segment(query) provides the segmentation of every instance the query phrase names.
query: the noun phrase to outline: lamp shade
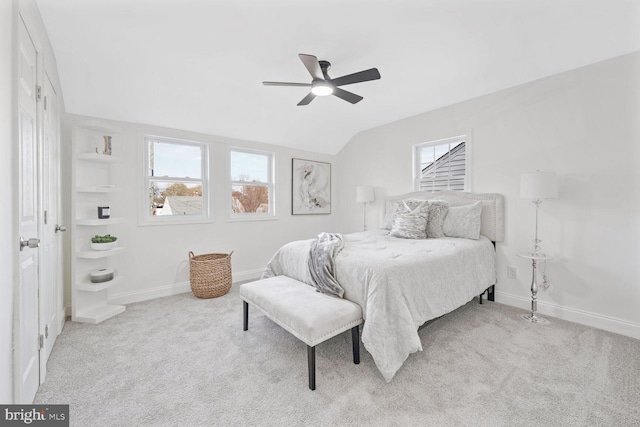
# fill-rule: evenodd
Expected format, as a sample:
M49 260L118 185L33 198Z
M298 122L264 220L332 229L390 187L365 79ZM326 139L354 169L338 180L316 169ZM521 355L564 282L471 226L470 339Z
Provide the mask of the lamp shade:
M364 203L371 202L375 200L374 195L374 187L372 186L359 186L357 187L356 196L356 201L359 203Z
M539 171L532 173L524 173L521 175L520 196L523 199L549 199L558 198L558 190L556 172L548 172Z

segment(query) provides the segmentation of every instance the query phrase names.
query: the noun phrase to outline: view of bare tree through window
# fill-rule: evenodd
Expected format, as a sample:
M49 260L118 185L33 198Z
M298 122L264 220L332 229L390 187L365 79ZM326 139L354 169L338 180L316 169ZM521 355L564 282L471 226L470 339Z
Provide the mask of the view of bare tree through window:
M232 150L230 154L231 162L231 195L232 199L231 208L233 214L268 214L272 213L271 194L273 186L271 177L272 173L272 158L270 153L242 150Z
M232 209L234 213L244 213L259 212L266 213L268 212L269 200L268 187L249 185L242 186L232 186L232 196L233 202Z

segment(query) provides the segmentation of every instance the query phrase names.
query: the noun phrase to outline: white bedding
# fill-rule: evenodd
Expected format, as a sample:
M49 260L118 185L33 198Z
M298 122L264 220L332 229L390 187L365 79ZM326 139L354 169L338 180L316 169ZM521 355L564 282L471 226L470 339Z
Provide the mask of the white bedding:
M452 311L466 303L496 282L495 251L492 243L484 235L478 240L454 238L423 239L419 240L390 237L386 229L343 235L345 246L335 259L336 278L345 291L344 297L360 305L363 310L365 321L362 333L362 342L371 355L386 381L390 381L409 355L423 348L416 329L425 322ZM263 278L279 275L284 275L312 285L307 264L311 239L287 243L273 256L264 273Z

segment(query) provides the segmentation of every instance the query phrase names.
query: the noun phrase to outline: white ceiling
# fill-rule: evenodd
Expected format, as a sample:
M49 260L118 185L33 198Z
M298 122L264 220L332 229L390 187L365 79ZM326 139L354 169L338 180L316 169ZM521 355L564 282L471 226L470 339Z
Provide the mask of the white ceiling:
M37 0L56 56L67 113L71 113L162 126L334 154L361 131L458 102L640 49L640 0L325 0L313 2L298 0ZM295 106L309 91L303 87L265 87L262 80L310 82L310 76L298 58L297 53L313 54L332 63L330 76L337 77L377 66L382 79L343 87L365 98L355 106L333 96L315 99L309 106Z

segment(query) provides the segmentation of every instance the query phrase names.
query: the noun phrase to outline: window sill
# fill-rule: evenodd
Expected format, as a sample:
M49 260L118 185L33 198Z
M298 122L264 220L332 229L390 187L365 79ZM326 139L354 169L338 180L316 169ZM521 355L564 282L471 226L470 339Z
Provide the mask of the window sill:
M226 219L226 222L230 223L235 222L241 222L262 221L273 221L278 220L280 219L276 216L253 216L241 217L237 216L239 217L230 217Z
M141 219L137 222L139 226L158 226L181 225L209 224L214 223L213 218L199 218L197 219L169 219L157 220Z

